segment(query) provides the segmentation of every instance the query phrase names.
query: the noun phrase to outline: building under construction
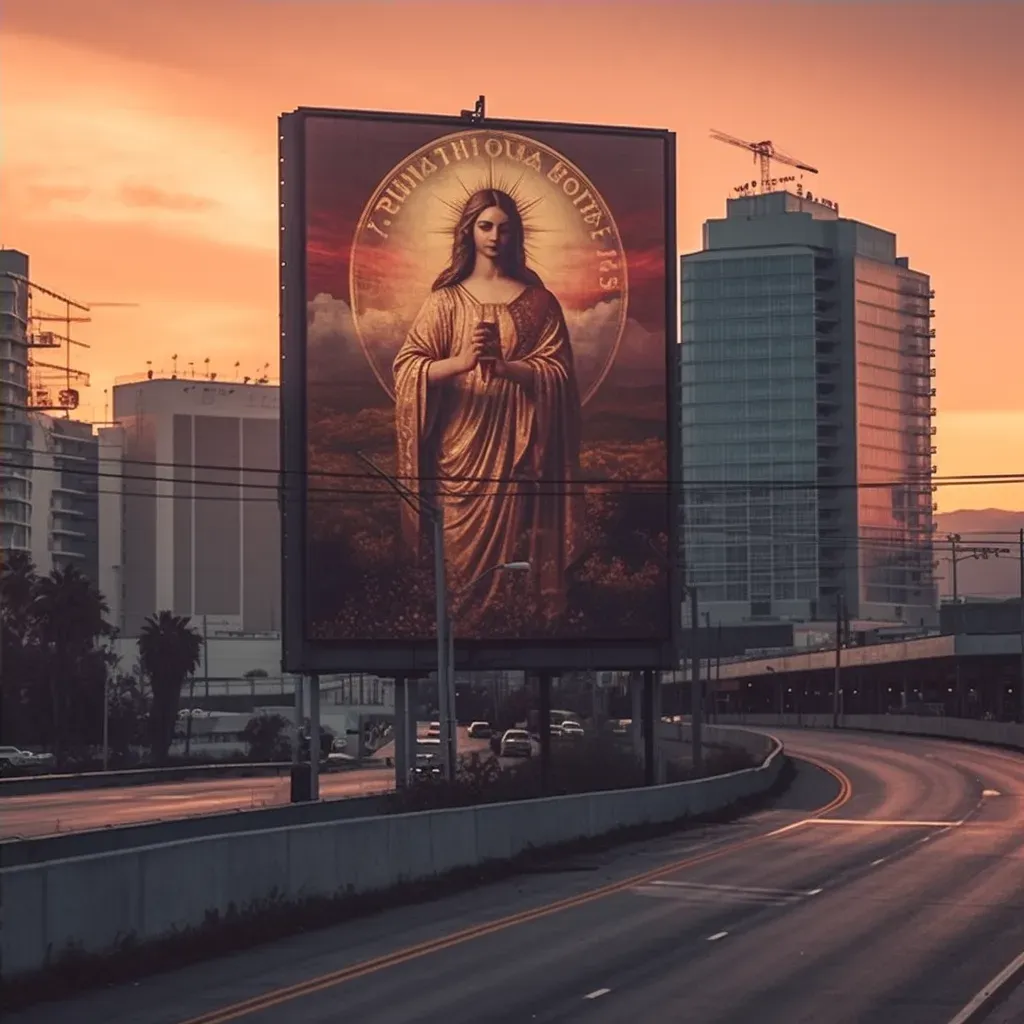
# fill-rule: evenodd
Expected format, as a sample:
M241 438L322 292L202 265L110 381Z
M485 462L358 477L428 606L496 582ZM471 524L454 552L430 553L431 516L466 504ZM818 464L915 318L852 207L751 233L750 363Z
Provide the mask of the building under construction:
M0 497L0 544L5 562L13 551L29 554L40 573L71 564L98 581L98 510L99 446L91 425L72 418L80 400L80 389L88 385L88 376L73 365L75 352L86 345L73 337L73 326L87 320L88 307L31 281L28 255L14 250L0 250Z

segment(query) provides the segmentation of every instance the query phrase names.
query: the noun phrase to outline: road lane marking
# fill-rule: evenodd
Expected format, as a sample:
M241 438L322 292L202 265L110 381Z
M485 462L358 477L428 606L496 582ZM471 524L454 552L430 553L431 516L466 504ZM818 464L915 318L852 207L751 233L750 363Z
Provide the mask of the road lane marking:
M1006 989L1024 978L1024 953L1021 953L997 975L988 982L956 1016L950 1020L949 1024L980 1024Z
M728 932L722 931L709 936L707 941L711 942L718 941L728 936Z
M611 989L607 988L600 988L584 996L584 999L591 1000L599 998L610 993Z
M807 893L808 896L814 896L819 894L824 891L823 888L817 888L809 891Z
M887 857L881 857L873 861L872 861L870 866L876 866L880 865L886 861Z
M998 791L993 789L984 789L982 795L983 798L999 797L1002 794Z
M799 823L803 825L817 824L832 825L878 827L902 827L907 828L914 827L947 829L961 826L963 821L894 820L888 819L851 819L829 818L812 818Z
M181 1024L224 1024L280 1005L465 943L492 934L584 905L690 867L743 850L761 841L789 831L792 825L758 834L605 886L474 926L320 975L189 1019ZM840 808L852 798L852 782L842 770L812 757L798 754L798 759L814 765L831 775L839 782L840 791L833 800L795 824L799 825Z

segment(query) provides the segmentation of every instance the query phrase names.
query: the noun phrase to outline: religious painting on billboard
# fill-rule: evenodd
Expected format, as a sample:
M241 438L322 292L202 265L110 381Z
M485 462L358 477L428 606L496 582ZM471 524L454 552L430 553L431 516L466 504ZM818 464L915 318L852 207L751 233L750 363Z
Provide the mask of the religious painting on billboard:
M306 634L319 642L428 641L434 634L433 520L440 515L455 635L500 646L519 640L647 640L667 635L669 538L666 357L668 343L666 134L535 126L510 129L409 119L308 115L305 121L306 475Z

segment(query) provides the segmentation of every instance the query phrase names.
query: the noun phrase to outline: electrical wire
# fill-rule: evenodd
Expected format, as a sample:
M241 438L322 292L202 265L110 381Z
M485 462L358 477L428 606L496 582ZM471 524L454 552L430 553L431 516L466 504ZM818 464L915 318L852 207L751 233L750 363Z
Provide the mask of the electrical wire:
M755 496L753 492L786 493L791 492L810 493L915 488L921 491L942 486L967 486L1024 484L1024 471L1007 474L969 474L945 477L930 474L884 481L831 482L799 481L646 480L580 476L576 479L545 477L535 482L506 477L467 475L450 476L390 477L397 482L442 484L487 483L520 486L534 495L555 496L584 492L595 487L614 487L653 495L685 492L689 490L748 493L749 498ZM388 481L369 471L351 472L312 469L286 470L216 464L167 462L146 459L104 458L98 456L95 461L167 469L182 469L212 473L257 474L272 476L275 480L265 483L242 479L231 481L104 471L80 465L69 471L79 474L162 483L257 489L278 491L291 485L281 480L293 475L302 479L335 479L376 482L377 486L371 489L305 487L305 493L367 494L374 495L388 491ZM0 452L37 454L51 458L84 461L81 457L43 450L0 445ZM25 466L31 470L60 472L64 467ZM479 497L500 496L507 491L477 492Z

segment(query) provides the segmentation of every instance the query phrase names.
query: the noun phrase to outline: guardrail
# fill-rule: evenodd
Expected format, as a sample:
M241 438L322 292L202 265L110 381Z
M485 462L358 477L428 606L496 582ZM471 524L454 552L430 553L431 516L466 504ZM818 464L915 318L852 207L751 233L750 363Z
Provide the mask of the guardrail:
M844 715L839 717L839 725L841 729L879 732L952 739L1024 750L1024 724L999 722L943 716L886 714L882 715ZM821 729L832 729L832 714L748 714L744 715L717 715L715 720L751 728L774 727Z
M698 780L652 787L424 812L218 834L121 850L0 868L0 901L7 926L0 932L0 968L4 979L38 972L67 951L100 955L114 952L126 942L148 943L232 913L249 914L273 901L277 907L316 898L333 899L386 890L405 883L434 879L464 869L514 858L527 851L604 835L624 828L663 823L717 811L772 788L785 761L782 745L758 736L758 749L768 752L758 767ZM743 742L754 746L753 734L737 728Z
M270 777L289 775L292 762L233 762L224 764L191 765L154 768L43 775L15 776L0 778L0 798L66 791L150 785L154 784L229 778ZM385 767L385 762L367 759L362 761L344 762L344 769Z

